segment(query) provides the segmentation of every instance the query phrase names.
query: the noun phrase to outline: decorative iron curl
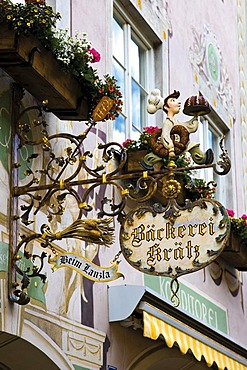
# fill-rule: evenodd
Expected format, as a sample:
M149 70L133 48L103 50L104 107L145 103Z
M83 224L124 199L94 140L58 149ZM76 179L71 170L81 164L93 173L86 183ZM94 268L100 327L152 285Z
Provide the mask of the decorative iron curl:
M36 201L40 201L41 200L41 196L38 194L39 195L35 195L28 193L24 194L30 198L29 203L25 204L22 204L20 207L21 211L23 211L22 216L21 214L20 218L23 224L27 226L33 223L35 221L31 220L30 219L30 214L34 206L34 202ZM17 219L20 217L16 216L14 217Z
M157 189L157 182L155 178L147 174L149 173L143 171L143 175L137 179L136 184L135 188L133 185L134 184L130 184L129 183L128 188L130 192L127 197L139 203L144 202L150 199L155 193ZM147 193L143 195L141 195L141 194L143 191Z
M117 158L118 166L112 171L107 174L110 176L112 176L120 172L123 168L126 163L127 159L127 153L125 149L119 143L115 142L110 142L112 143L104 144L99 144L98 147L99 149L103 149L102 157L103 161L107 163L114 158ZM118 151L115 147L119 148L119 150Z
M24 246L24 257L30 260L31 254L27 250L29 243L38 238L42 235L38 233L35 233L29 236L21 235L21 241L17 246L14 254L12 260L12 265L15 270L22 278L21 282L21 286L16 282L11 285L12 289L9 293L9 298L12 302L17 303L20 305L25 305L30 302L30 298L26 290L29 285L31 277L39 277L44 283L46 280L46 275L41 273L44 265L44 260L46 257L46 253L42 252L41 256L35 255L32 256L33 262L38 258L40 262L40 266L34 265L32 269L28 268L25 272L18 266L18 262L22 258L18 254L21 248Z
M61 185L60 189L55 189L51 191L49 195L49 199L46 200L48 217L49 222L51 220L52 216L59 215L63 215L65 211L65 207L64 205L65 201L68 196L72 196L75 200L77 202L78 208L78 214L77 218L81 218L83 213L83 212L80 205L81 205L81 200L77 192L67 184L61 183ZM52 203L52 196L54 200ZM58 193L58 195L54 194Z
M72 181L79 173L82 167L82 152L80 146L80 142L76 136L69 134L58 134L47 137L47 142L51 143L51 140L56 139L56 140L63 139L69 140L74 149L70 146L64 149L66 155L57 157L54 152L50 148L50 158L51 158L46 167L46 173L48 178L55 184L59 182L62 177L64 182L68 182ZM75 165L73 172L66 177L62 176L69 164L71 169ZM52 176L51 173L54 168L54 164L62 169Z
M180 304L180 299L177 294L179 290L179 283L177 279L177 277L173 277L170 283L170 289L172 293L172 295L170 299L171 302L173 303L174 307L178 307ZM175 283L175 288L174 286Z
M222 152L219 156L220 160L216 163L224 170L222 171L218 171L216 167L216 164L213 165L213 171L219 175L224 175L228 173L230 171L231 167L231 161L228 155L228 153L226 149L225 149L223 145L223 141L225 137L223 136L220 141L219 145Z
M93 156L93 155L90 151L86 151L81 158L82 163L82 167L85 169L88 174L92 175L96 179L101 177L103 175L99 173L105 169L105 165L100 165L93 169L89 167L86 163L87 158L92 158Z
M100 183L98 183L94 184L87 189L83 196L80 204L80 208L83 210L87 211L87 212L92 210L92 208L87 202L90 192L92 192L96 187L104 185L106 186L111 185L116 188L119 192L121 199L119 203L115 203L114 197L110 199L105 197L101 202L101 209L99 213L98 212L98 217L102 218L104 215L113 217L120 214L123 210L125 208L126 202L127 197L129 192L122 187L121 185L116 182L112 181L107 181L107 177L103 176ZM105 207L108 203L108 206L111 210L111 212L107 211Z

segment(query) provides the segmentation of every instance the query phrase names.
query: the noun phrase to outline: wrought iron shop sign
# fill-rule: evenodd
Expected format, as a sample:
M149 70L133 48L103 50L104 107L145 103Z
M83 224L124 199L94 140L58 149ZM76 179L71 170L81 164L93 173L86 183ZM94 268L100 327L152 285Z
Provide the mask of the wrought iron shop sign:
M176 202L172 202L165 208L158 205L151 207L140 207L129 212L125 218L122 224L120 236L121 249L123 254L130 265L142 272L154 275L160 275L172 277L174 279L179 276L199 270L207 265L217 258L224 248L228 239L230 228L229 218L225 209L219 202L203 199L183 208L179 207Z

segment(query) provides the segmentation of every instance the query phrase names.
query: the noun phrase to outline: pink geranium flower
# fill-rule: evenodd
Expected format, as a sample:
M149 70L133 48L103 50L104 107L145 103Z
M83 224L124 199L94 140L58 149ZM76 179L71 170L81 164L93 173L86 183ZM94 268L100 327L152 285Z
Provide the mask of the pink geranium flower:
M244 213L241 217L242 219L247 220L247 215L245 214Z
M125 149L127 145L128 147L128 144L132 143L132 140L130 139L126 139L122 144L122 145Z
M234 217L234 213L235 214L233 210L226 209L227 212L230 217Z
M157 126L147 126L149 127L145 127L144 130L145 131L150 134L151 134L155 131L159 129L159 127Z
M88 52L92 54L94 58L92 61L93 63L95 62L99 62L101 58L100 53L93 48L89 49Z

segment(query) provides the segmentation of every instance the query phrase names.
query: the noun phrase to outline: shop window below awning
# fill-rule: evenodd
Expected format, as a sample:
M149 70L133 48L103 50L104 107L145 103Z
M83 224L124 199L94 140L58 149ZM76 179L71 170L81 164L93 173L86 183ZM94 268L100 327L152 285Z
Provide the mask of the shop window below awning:
M130 326L131 321L130 318L137 313L143 317L143 336L154 340L163 337L166 343L167 347L171 348L176 344L183 355L190 351L198 361L204 359L209 367L215 363L219 370L247 370L247 351L239 344L233 341L230 337L223 335L219 332L215 331L171 306L165 299L150 289L144 286L126 285L108 287L109 322L119 322L127 324L123 326Z

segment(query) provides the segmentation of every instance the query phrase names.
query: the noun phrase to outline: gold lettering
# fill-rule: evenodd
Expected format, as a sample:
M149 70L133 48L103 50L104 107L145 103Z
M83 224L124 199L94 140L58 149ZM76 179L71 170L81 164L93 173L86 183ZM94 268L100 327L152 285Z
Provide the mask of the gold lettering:
M184 258L183 253L183 248L179 247L179 248L174 249L174 258L175 260L179 259L183 259Z
M209 234L212 235L215 233L214 230L214 223L210 222L209 223ZM210 217L209 221L213 221L212 217L211 219Z
M104 119L112 107L114 103L114 101L108 97L104 96L97 105L93 112L93 120L96 122Z
M204 234L205 236L206 231L202 231L207 227L206 223L201 223L203 224L199 224L199 234L203 236Z
M171 239L169 238L175 239L176 235L175 237L175 228L170 225L170 223L166 223L166 239Z
M147 259L147 264L150 266L155 265L155 258L157 261L161 261L161 257L162 259L160 252L161 254L161 247L160 249L159 244L155 244L151 247L150 247L147 253L147 254L149 257Z
M154 246L153 246L151 247L150 247L147 253L147 254L149 257L147 259L147 264L150 266L155 265L154 250Z
M200 246L196 245L194 246L195 256L196 254L195 259L196 259L200 256L199 247Z
M188 225L188 233L189 231L188 235L192 237L193 237L197 234L193 232L193 228L195 228L199 225L196 224L194 225Z
M161 241L163 238L164 237L160 234L165 230L162 228L160 229L158 229L157 232L157 239Z
M188 241L186 248L187 248L187 256L190 260L192 258L191 247L192 249L191 241Z
M155 231L156 230L152 229L146 232L146 239L149 243L150 240L153 241L155 240Z
M178 237L183 238L185 236L183 232L186 230L186 226L184 225L182 225L178 227Z
M145 227L142 223L139 227L135 228L131 234L133 237L132 243L133 247L138 247L140 246L142 241L145 240L144 229L145 231Z
M173 251L172 250L171 248L167 249L164 249L163 251L164 257L162 258L166 261L169 261L170 260L169 253Z

